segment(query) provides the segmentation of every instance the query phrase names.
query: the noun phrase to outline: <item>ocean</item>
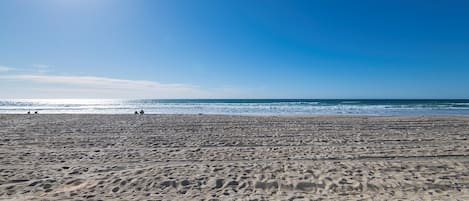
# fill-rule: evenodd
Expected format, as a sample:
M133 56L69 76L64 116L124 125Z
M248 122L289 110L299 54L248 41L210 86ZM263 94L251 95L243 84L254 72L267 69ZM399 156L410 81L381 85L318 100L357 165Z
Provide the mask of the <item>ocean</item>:
M58 114L62 113L71 114L133 114L134 111L143 109L146 114L221 114L246 115L360 115L382 115L386 116L407 115L469 115L469 100L351 100L315 99L151 99L129 100L107 99L17 99L13 100L0 100L0 113L25 114L29 111L47 114Z

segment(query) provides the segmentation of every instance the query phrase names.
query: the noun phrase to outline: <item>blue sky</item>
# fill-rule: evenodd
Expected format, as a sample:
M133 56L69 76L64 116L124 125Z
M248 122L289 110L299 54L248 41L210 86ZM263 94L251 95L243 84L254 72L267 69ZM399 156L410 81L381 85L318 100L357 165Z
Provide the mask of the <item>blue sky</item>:
M196 1L182 0L122 0L78 1L44 0L30 1L2 0L0 4L0 98L469 98L469 1L306 1L200 0Z

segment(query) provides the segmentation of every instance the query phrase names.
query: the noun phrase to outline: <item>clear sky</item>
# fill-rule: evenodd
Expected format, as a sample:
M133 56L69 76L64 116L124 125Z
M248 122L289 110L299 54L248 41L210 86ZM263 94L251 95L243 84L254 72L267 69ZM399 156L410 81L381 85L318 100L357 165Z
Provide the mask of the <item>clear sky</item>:
M326 0L322 1L238 0L87 0L39 0L35 1L1 0L0 5L0 98L469 98L469 1L413 1L409 0L377 1L342 1Z

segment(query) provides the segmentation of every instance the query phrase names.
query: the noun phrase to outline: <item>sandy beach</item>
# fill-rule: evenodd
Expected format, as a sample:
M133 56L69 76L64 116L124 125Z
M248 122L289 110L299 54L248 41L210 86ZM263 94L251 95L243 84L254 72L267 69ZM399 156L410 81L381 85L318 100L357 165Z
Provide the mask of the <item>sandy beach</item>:
M445 116L393 117L339 116L286 116L278 117L195 115L41 115L0 115L0 200L322 200L469 200L469 117Z

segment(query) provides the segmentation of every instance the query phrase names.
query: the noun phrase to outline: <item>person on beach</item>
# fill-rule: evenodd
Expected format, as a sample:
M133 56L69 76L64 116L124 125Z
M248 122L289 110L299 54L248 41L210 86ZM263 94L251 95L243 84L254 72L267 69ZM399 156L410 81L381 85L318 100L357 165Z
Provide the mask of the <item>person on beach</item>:
M138 111L135 111L134 114L137 115L139 114Z
M140 115L143 115L144 114L144 110L140 110Z

